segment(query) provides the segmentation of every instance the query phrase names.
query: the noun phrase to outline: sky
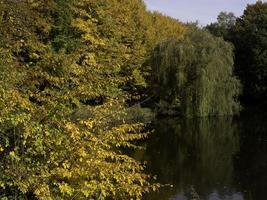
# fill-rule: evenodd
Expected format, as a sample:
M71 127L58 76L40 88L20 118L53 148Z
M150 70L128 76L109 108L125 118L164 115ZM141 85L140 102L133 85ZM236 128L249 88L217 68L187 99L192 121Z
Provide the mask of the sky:
M149 10L156 10L161 12L174 18L178 19L183 22L194 22L198 21L200 25L205 25L216 21L218 14L222 11L233 12L237 16L241 16L247 4L252 4L256 2L256 0L144 0ZM267 0L264 0L265 3Z

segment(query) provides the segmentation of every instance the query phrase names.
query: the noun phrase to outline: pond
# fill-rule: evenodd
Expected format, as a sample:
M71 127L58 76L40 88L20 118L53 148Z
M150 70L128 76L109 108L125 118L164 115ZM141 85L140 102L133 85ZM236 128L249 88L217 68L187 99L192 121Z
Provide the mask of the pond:
M163 184L169 184L164 187L158 192L149 194L145 199L154 200L189 200L193 199L210 200L267 200L267 116L248 113L236 118L224 117L214 118L192 119L183 120L174 118L169 118L159 119L154 122L155 132L144 145L146 146L146 150L135 152L135 158L147 162L147 169L149 173L157 176L159 182Z

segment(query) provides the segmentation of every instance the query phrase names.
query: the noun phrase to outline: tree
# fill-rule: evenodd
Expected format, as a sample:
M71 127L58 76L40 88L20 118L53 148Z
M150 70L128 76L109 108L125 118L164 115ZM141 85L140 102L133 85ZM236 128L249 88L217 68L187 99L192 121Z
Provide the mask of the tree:
M235 46L235 68L236 74L239 76L244 87L243 101L247 102L264 102L267 97L267 25L267 4L260 1L252 5L248 5L242 16L238 18L236 24L234 28L234 36L232 40Z
M121 149L130 148L140 148L132 142L146 137L148 133L144 129L144 124L127 114L127 100L140 99L135 87L146 88L146 78L150 72L147 68L146 62L151 51L157 43L170 37L182 38L185 31L184 26L176 20L159 14L148 13L142 0L98 0L24 0L20 1L4 0L0 3L0 102L0 198L20 198L35 199L140 199L144 193L158 188L159 184L150 183L151 177L144 173L144 166L140 163L124 153Z
M220 26L222 26L226 28L230 28L234 26L236 21L236 17L235 17L234 13L230 12L228 13L226 12L222 12L218 15L217 19L219 27Z
M153 82L155 85L155 95L162 100L166 101L171 105L176 103L184 116L190 117L199 116L197 117L219 115L232 115L238 112L240 108L237 99L240 92L240 84L238 80L233 74L233 52L232 45L223 41L223 39L214 37L207 32L194 27L189 27L189 30L185 36L184 40L172 40L161 43L156 47L152 56L153 78Z
M217 18L217 22L213 23L210 24L205 27L205 29L209 30L212 34L218 37L222 37L227 40L231 39L230 38L230 33L236 22L236 18L234 14L235 13L229 12L230 13L225 12L221 12L218 16Z
M122 91L121 86L127 82L122 66L130 65L134 69L133 59L126 56L130 51L140 63L143 59L143 52L137 53L143 48L138 37L143 31L136 28L136 35L131 35L135 29L126 22L116 21L116 14L111 12L113 3L129 11L136 12L119 1L76 1L46 0L18 1L5 0L0 2L0 43L0 107L1 111L0 116L0 198L11 198L15 196L20 198L55 199L85 199L89 198L98 199L140 199L145 192L158 188L158 184L149 184L150 177L144 173L144 168L142 164L123 153L122 148L139 148L131 142L146 137L141 124L128 118L125 113L125 98L129 93ZM132 5L143 8L143 4L139 1L132 0ZM126 15L126 11L120 17L122 21ZM108 28L114 25L114 31ZM123 31L119 30L126 24ZM125 37L132 39L124 41Z

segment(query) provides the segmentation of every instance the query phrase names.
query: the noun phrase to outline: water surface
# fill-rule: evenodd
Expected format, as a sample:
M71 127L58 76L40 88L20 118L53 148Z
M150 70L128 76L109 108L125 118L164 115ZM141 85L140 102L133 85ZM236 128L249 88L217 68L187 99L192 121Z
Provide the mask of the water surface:
M163 184L171 184L173 187L167 186L162 188L159 192L150 194L146 199L153 200L191 200L192 194L197 193L202 200L267 200L267 116L257 114L245 114L241 117L235 119L228 117L183 120L174 118L160 119L154 122L156 131L154 135L145 143L146 151L135 152L135 157L143 161L148 162L148 172L158 177L158 181Z

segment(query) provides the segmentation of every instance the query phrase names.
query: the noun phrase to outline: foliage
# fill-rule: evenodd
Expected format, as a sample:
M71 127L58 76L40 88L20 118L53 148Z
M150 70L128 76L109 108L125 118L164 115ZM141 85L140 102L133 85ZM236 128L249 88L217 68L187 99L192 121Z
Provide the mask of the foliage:
M55 199L84 199L88 198L99 199L140 199L145 192L158 188L157 184L148 184L149 176L144 174L144 167L138 162L123 154L121 147L137 148L131 141L145 138L147 134L143 132L143 125L138 123L140 116L136 113L134 119L125 114L125 98L132 98L132 90L122 91L127 84L146 86L141 70L154 43L170 35L174 29L172 25L176 24L177 37L181 37L184 29L180 23L167 17L159 15L160 26L163 26L162 36L158 36L155 32L150 36L149 30L153 30L152 14L146 11L143 2L135 0L130 0L125 3L115 0L96 1L92 0L82 1L43 0L19 1L4 0L0 2L1 16L0 30L1 48L0 65L1 69L0 108L0 148L1 152L0 185L1 198L13 198L14 196L22 198ZM143 16L147 22L141 20Z
M186 31L186 29L185 25L182 25L179 21L168 16L166 16L158 12L154 12L150 13L150 21L148 41L149 42L147 42L152 51L155 46L155 44L166 41L166 40L175 39L182 39Z
M264 101L267 96L267 86L266 88L267 80L267 26L267 4L260 1L256 3L248 6L241 17L237 19L236 25L233 31L233 37L232 42L234 43L236 51L235 60L236 64L236 74L240 77L241 81L244 86L244 93L243 98L247 101Z
M145 134L133 134L141 131L141 126L137 124L130 125L123 123L123 116L119 113L114 115L114 109L119 107L115 103L113 108L108 105L88 110L91 116L84 119L71 120L73 113L62 104L52 105L59 108L52 108L56 110L48 112L34 108L29 100L10 94L7 105L15 104L11 107L14 114L9 117L1 116L1 143L2 147L1 154L1 162L6 164L1 165L2 178L0 179L2 188L17 188L20 192L28 195L31 193L39 199L68 199L72 198L79 199L91 198L98 199L105 199L109 197L116 197L116 199L126 199L130 197L139 199L144 191L148 191L150 187L146 180L148 177L140 172L144 168L131 158L122 154L118 147L134 147L129 141L145 137ZM4 107L3 113L8 112L8 108ZM103 119L103 115L109 115L108 118ZM25 113L21 109L29 111Z
M222 37L226 40L230 40L231 36L231 32L234 26L235 26L236 20L237 19L233 13L232 12L226 13L228 12L220 12L220 13L217 18L217 22L209 24L204 28L208 30L209 32L218 37Z
M195 27L191 27L185 36L185 40L172 40L159 44L155 49L151 59L153 70L153 82L156 96L161 100L166 101L171 105L175 104L179 107L183 115L190 117L198 116L225 115L231 115L237 113L239 106L236 100L240 92L240 83L233 75L233 57L232 46L228 43L224 42L221 38L214 37L210 34Z
M266 22L267 4L260 1L258 1L254 4L248 5L241 17L235 19L233 15L234 14L222 12L218 17L218 22L206 26L206 29L210 31L213 35L222 37L226 40L233 43L235 48L235 73L240 79L243 86L243 93L240 99L241 99L242 103L249 104L254 104L255 102L264 103L267 94L266 85L266 61L267 63L266 54Z
M147 96L146 90L153 89L155 96L171 105L177 105L186 117L233 114L240 108L235 98L239 94L240 86L238 80L232 75L232 46L221 39L213 37L207 32L185 26L176 20L156 12L148 12L142 0L23 0L19 1L4 0L0 2L0 164L0 198L41 199L141 199L144 193L157 189L160 185L150 183L151 177L144 173L144 165L123 153L124 148L138 148L133 141L146 138L148 133L144 131L144 125L140 121L148 122L154 115L139 104L128 109L127 105L142 101Z

